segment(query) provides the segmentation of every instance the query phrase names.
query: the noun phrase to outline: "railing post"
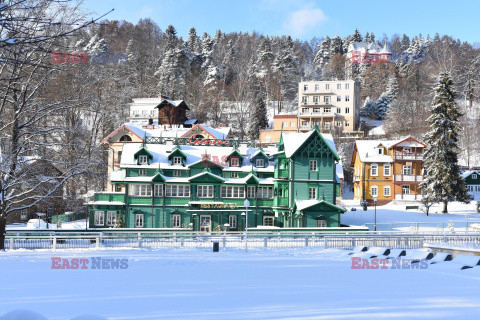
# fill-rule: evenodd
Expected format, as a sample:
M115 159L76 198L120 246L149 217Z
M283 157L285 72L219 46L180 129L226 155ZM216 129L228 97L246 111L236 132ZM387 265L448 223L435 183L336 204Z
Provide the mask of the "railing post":
M226 237L224 236L222 240L223 242L223 247L226 248Z
M142 246L142 238L141 233L138 233L138 247L141 248Z
M184 245L184 239L185 241L184 236L182 236L181 239L181 247L185 246Z
M14 237L10 237L10 250L13 250L14 248Z
M309 239L307 235L305 238L305 247L308 247L309 245Z
M268 246L268 238L266 237L264 237L264 247L267 248Z
M97 236L96 239L96 247L97 249L100 248L100 236Z
M56 250L57 242L57 238L54 234L52 237L52 249L55 250Z

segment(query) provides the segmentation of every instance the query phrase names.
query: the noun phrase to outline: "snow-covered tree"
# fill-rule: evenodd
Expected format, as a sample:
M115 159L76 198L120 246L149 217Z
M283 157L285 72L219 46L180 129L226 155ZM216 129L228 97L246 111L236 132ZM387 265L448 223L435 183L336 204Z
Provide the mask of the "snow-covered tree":
M251 139L257 139L261 130L266 128L268 124L267 112L267 108L263 98L259 93L255 100L254 107L250 117L250 121L249 125L248 134Z
M453 82L448 73L441 73L435 91L435 95L433 99L433 105L430 110L431 116L427 119L431 129L424 138L427 145L425 154L424 171L424 179L420 185L430 200L443 203L443 214L448 212L447 206L449 201L458 200L456 201L468 202L468 195L464 180L460 176L458 161L459 146L458 145L458 135L460 130L459 121L461 114L455 102L456 94L453 87Z
M328 62L331 56L330 50L331 48L331 40L327 35L326 37L322 42L314 58L313 62L317 69L318 68L321 72Z

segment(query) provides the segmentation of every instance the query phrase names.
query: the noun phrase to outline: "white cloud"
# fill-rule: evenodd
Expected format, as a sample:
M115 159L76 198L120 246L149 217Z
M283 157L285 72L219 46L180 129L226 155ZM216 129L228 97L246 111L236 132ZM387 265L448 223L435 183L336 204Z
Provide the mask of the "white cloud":
M322 23L328 20L328 18L321 9L315 7L313 3L308 3L310 4L305 5L302 9L291 12L286 20L283 24L283 29L285 30L294 36L301 36L311 31Z

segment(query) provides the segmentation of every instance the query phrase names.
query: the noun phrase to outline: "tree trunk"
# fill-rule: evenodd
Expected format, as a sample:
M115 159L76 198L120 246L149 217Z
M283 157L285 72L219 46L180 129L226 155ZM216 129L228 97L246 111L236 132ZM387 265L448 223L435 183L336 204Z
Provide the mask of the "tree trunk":
M444 201L443 204L443 209L442 213L448 213L447 204L448 206L448 201Z
M5 244L6 226L6 217L1 216L0 219L0 250L5 250Z

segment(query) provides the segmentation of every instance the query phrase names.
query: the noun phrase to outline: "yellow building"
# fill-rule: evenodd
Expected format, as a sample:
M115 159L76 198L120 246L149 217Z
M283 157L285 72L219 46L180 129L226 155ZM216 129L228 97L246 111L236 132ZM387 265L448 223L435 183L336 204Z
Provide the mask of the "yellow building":
M372 204L374 197L378 198L377 204L382 205L394 200L418 201L422 199L422 192L418 186L423 179L423 169L424 149L426 145L411 137L407 137L399 140L356 140L351 164L354 169L354 198Z

